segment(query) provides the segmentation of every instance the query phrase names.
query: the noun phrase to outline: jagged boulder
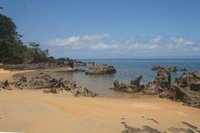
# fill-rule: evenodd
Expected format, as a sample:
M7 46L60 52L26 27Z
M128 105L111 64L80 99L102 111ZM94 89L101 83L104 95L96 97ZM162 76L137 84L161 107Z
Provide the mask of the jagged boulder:
M23 89L29 87L29 85L27 81L27 78L24 76L22 76L17 82L16 80L15 87L19 89Z
M109 88L116 91L117 91L129 93L132 93L137 92L143 89L144 87L144 85L140 85L140 81L142 78L142 76L140 75L138 76L137 76L132 80L131 80L130 84L128 84L120 83L120 82L116 80L115 82L114 80L113 86L114 84L114 88Z
M0 88L5 89L11 90L9 89L11 89L9 84L8 80L3 80L5 81L1 81L0 84Z
M81 96L92 97L96 96L96 94L88 90L87 88L79 86L79 87L72 89L71 92L73 95L73 96L80 97Z
M114 80L113 86L114 84L114 88L109 88L116 91L117 91L129 93L134 92L138 91L137 90L136 86L132 85L126 85L128 84L120 83L120 82L116 80L115 82Z
M57 78L52 78L51 76L41 73L40 74L34 77L33 77L28 81L26 77L23 76L16 82L15 87L21 89L43 89L43 92L46 93L57 93L63 90L70 91L71 91L74 96L83 96L92 97L98 95L94 93L88 90L88 89L81 86L76 86L78 85L74 82L67 80L62 79L64 78L55 79Z
M168 72L174 72L178 71L176 66L170 66L167 68Z
M100 65L95 64L94 66L90 67L88 71L86 71L86 74L91 74L89 75L98 74L111 74L116 73L116 68L115 70L114 66L106 64Z
M165 91L164 91L160 93L159 96L160 98L164 98L171 99L173 100L175 96L175 92Z
M146 125L141 128L137 127L130 126L126 124L124 124L124 128L126 128L120 132L123 133L163 133L157 129L151 127Z
M179 70L181 71L187 71L187 69L186 68L182 68L182 69Z
M185 72L179 77L175 79L177 80L173 83L172 88L175 93L175 96L173 98L174 100L178 100L183 102L186 105L193 107L200 108L200 84L199 86L200 80L200 72Z
M159 65L154 65L151 70L153 71L157 71L161 69L165 69Z
M43 89L43 92L46 93L54 93L54 94L58 93L63 89L57 88L49 88L47 89Z
M141 75L137 75L132 81L131 79L130 85L134 85L139 88L140 86L140 82L143 76Z
M61 86L64 90L69 91L73 89L77 88L77 84L74 82L67 80L62 79L64 78L60 78L59 80L60 88Z
M162 67L158 66L155 67L155 66L151 69L157 72L157 74L154 80L151 81L146 84L144 88L143 93L148 94L155 95L159 94L164 91L170 91L171 89L171 77L170 72L166 69Z

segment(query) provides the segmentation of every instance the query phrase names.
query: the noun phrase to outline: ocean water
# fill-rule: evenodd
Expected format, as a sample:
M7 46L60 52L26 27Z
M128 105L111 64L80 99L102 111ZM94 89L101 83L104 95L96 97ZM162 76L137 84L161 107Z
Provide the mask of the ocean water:
M110 64L114 66L117 70L117 73L107 77L113 80L117 80L125 82L130 82L131 79L133 79L133 77L139 74L143 75L142 81L141 82L145 83L154 78L156 74L157 73L151 70L152 66L157 65L159 65L163 67L167 67L172 65L177 66L178 71L174 73L171 73L174 80L176 78L174 77L180 76L183 72L179 70L185 68L189 71L200 71L200 60L192 60L172 59L148 59L122 59L110 60L101 59L97 60L82 60L87 62L89 61L93 61L97 63L98 64Z
M113 87L113 82L116 80L121 81L119 82L129 83L131 79L133 79L136 75L140 74L144 76L143 77L141 81L142 83L146 83L152 79L154 79L156 75L156 72L152 71L151 69L153 65L159 65L163 67L167 67L171 65L176 65L178 70L185 68L189 71L200 71L200 60L182 60L158 59L146 59L148 60L141 59L143 60L135 59L132 60L130 59L107 60L103 59L94 60L90 59L92 60L83 60L81 61L88 62L94 62L98 64L108 64L112 65L117 69L117 73L116 74L106 75L87 75L86 76L84 72L73 73L69 73L63 74L62 72L62 75L66 78L74 80L80 84L85 86L89 88L89 89L98 93L101 95L106 96L112 96L116 97L117 96L122 97L123 95L126 97L131 95L128 95L115 92L109 89L109 88ZM179 76L184 72L180 71L171 74L172 80L176 79L174 78L178 76Z

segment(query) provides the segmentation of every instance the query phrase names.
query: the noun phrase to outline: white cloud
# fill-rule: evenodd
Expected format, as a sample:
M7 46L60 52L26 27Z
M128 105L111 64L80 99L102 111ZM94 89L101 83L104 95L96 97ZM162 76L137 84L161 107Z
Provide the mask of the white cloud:
M51 45L64 46L68 46L78 44L80 41L80 37L76 36L73 36L68 38L62 39L58 38L56 39L50 40L44 43Z
M102 34L98 35L86 35L82 37L82 40L87 41L93 41L91 42L96 41L97 41L111 37L108 35L110 34Z
M120 48L120 46L116 44L109 44L99 43L95 45L92 45L88 48L96 50L102 50L102 49L106 50L107 48L107 50L112 49L116 49Z
M200 53L200 43L194 42L182 37L173 37L169 39L169 43L167 47L167 49L172 50L170 51L184 52L188 52L199 51Z
M61 39L61 38L54 39L47 41L46 41L42 44L47 44L52 46L56 46L60 47L64 49L81 50L82 52L97 51L102 51L102 53L105 53L105 51L110 52L119 52L123 54L123 52L126 53L131 53L129 54L136 53L141 54L145 52L146 53L150 52L149 53L157 55L170 54L186 54L184 55L196 54L200 55L199 53L200 51L200 43L192 41L183 37L178 37L164 38L164 39L160 36L153 37L148 39L136 36L132 36L122 41L117 40L112 37L108 34L99 34L95 35L73 36Z

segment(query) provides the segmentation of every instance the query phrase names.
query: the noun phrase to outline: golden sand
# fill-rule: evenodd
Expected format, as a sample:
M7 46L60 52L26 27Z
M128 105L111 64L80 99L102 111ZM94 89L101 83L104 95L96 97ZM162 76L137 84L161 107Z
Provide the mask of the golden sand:
M166 99L161 99L157 97L132 98L128 99L95 97L79 97L81 98L73 97L69 92L65 92L58 94L45 94L40 90L20 90L14 89L12 85L13 90L0 90L0 131L26 132L43 133L47 132L58 133L64 132L75 133L118 133L124 129L123 125L121 123L123 121L132 126L139 127L146 125L159 129L161 131L165 131L169 132L168 128L173 127L181 127L186 128L186 126L180 123L183 121L187 122L196 126L200 126L200 109L184 106L180 103L171 101ZM13 72L0 70L0 80L8 79L9 81L13 81L12 76L17 73L22 73L20 72ZM152 118L156 120L160 124L158 124L151 120L147 120L147 118Z

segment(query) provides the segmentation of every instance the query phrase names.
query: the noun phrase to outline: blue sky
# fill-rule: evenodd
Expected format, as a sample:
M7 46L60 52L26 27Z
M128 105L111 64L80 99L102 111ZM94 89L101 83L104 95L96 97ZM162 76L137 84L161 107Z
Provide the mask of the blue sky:
M16 23L18 32L23 35L22 40L26 43L33 41L40 43L42 48L47 48L50 50L50 54L56 57L85 58L200 58L200 0L0 0L0 6L5 7L0 12L12 18Z

